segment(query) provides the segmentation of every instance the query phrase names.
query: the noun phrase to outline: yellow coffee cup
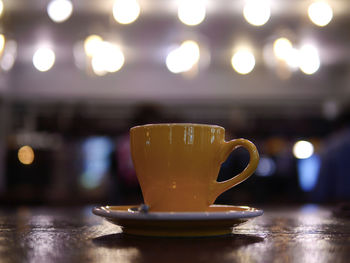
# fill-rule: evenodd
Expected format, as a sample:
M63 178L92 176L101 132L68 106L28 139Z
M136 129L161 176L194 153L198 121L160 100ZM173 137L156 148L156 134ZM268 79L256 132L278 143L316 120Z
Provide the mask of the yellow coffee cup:
M229 141L225 141L225 129L219 126L211 125L174 123L176 124L152 124L134 127L130 129L130 138L132 158L141 188L145 204L149 206L150 211L165 212L196 211L207 211L220 194L240 183L253 174L259 162L259 154L254 144L246 139L236 139ZM250 155L250 161L246 168L239 174L228 180L221 182L217 182L220 165L226 160L230 153L238 147L243 147L247 149Z

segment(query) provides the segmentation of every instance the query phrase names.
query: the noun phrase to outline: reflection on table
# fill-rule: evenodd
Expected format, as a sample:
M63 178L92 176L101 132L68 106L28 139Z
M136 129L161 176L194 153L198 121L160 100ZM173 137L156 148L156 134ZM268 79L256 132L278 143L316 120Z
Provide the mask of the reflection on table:
M347 262L350 255L350 218L335 216L331 207L322 207L311 205L296 207L266 207L264 215L234 229L232 235L214 238L149 238L124 235L119 227L111 224L91 214L91 207L79 208L55 208L51 207L33 208L23 207L0 210L0 257L5 262L21 262L25 261L36 262L125 262Z

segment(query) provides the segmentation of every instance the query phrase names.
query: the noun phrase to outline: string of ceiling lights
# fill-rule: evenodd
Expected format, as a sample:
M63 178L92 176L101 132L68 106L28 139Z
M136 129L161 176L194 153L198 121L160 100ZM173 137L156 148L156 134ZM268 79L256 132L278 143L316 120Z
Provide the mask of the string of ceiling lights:
M318 70L321 64L319 53L316 46L309 44L304 45L297 48L287 36L281 36L271 43L272 56L275 64L283 65L291 71L299 70L308 75L313 74ZM122 46L104 39L96 34L86 37L82 45L83 50L86 57L86 61L96 75L101 76L119 71L126 61ZM197 69L205 52L204 47L194 39L187 39L170 51L165 59L165 64L169 71L176 74L190 72ZM194 27L202 23L206 19L207 0L179 0L177 7L177 16L182 23L190 27ZM260 27L267 23L271 16L271 3L267 0L246 0L242 12L244 19L253 26ZM131 24L137 20L142 13L142 7L137 0L116 0L111 11L116 22L123 25ZM244 75L252 72L256 64L256 60L253 50L249 46L237 47L232 53L230 64L236 72ZM323 27L329 24L333 17L333 8L325 1L312 1L308 7L307 12L310 21L318 26ZM74 6L70 0L51 0L47 6L47 13L51 20L57 23L62 23L68 20L73 14ZM6 39L5 34L0 34L0 68L4 71L10 71L15 61L17 53L17 46L16 41ZM55 51L50 47L39 47L33 54L32 61L35 68L42 72L50 70L55 65ZM0 1L0 17L6 8L1 0Z

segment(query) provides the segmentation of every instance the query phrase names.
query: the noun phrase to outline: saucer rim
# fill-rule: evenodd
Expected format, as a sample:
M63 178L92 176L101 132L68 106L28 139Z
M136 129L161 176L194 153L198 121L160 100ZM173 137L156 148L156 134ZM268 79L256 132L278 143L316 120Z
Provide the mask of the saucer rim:
M93 214L106 218L118 219L139 220L166 220L170 221L187 220L219 220L242 219L247 219L252 218L263 215L264 211L263 210L247 206L219 205L211 205L214 207L227 207L228 211L210 212L212 211L198 212L152 212L144 213L136 211L125 210L126 208L131 209L129 208L139 207L136 205L128 205L112 206L118 208L125 208L122 210L110 209L111 206L105 205L107 206L97 206L92 209ZM244 211L238 211L233 209L238 207L247 209Z

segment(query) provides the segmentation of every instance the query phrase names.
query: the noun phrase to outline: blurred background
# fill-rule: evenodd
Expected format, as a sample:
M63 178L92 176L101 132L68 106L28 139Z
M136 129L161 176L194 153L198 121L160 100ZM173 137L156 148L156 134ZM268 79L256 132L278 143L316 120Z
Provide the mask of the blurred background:
M142 198L130 158L128 131L132 125L165 122L187 122L217 124L226 128L226 139L244 137L254 142L259 149L261 160L255 175L240 185L222 195L217 202L232 204L316 202L337 202L350 200L350 133L347 128L350 88L350 2L346 0L313 1L307 0L102 0L0 0L0 205L37 204L62 205L93 204L119 204L142 203ZM247 153L239 148L224 162L218 180L224 180L243 169L248 160Z

